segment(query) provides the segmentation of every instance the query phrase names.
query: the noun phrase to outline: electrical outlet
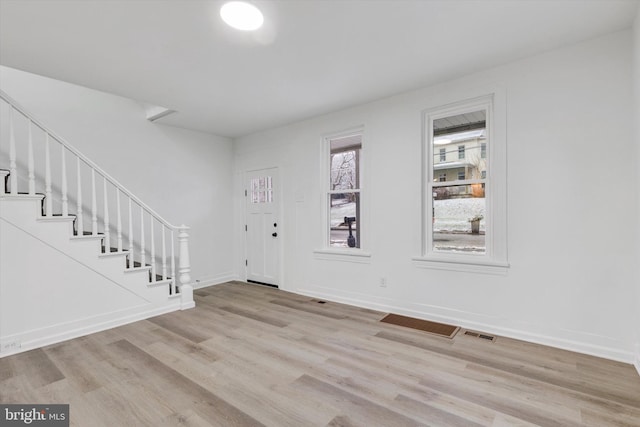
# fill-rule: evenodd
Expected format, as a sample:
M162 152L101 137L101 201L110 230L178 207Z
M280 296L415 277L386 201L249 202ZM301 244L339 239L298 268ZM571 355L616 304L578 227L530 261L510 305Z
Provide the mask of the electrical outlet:
M12 341L4 343L3 342L2 349L3 350L13 350L21 348L21 342L19 341Z
M387 286L387 278L385 277L381 277L379 281L380 287L386 288Z

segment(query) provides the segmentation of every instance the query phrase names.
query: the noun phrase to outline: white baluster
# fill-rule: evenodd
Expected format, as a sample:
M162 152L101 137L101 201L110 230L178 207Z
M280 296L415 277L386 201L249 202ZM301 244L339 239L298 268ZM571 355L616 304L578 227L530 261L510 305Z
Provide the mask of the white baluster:
M45 212L47 217L51 217L53 209L52 187L51 172L50 149L50 137L47 132L45 140L45 206L46 204Z
M141 260L140 263L143 268L146 264L145 242L144 221L144 210L141 206L140 211L140 227L141 231L140 249L141 253L140 256Z
M29 120L28 131L28 171L29 195L35 195L35 169L32 132L32 128L33 124L31 120Z
M10 178L10 185L11 189L10 191L12 195L17 195L18 193L17 167L16 160L16 148L14 128L14 110L11 105L9 112L9 128L10 138L9 142Z
M95 171L92 167L91 172L91 182L92 190L91 188L92 196L92 235L97 235L98 233L97 209L96 190L95 175Z
M161 223L161 228L162 234L161 232L162 242L162 280L166 280L167 278L167 273L166 252L166 246L165 229L165 225Z
M120 189L116 187L116 197L117 219L117 251L122 253L123 249L122 228L121 212L120 193Z
M151 220L150 229L151 237L150 241L151 249L150 258L151 270L151 274L152 282L155 282L157 278L156 277L156 271L155 248L155 243L154 236L155 234L154 229L154 225L155 221L153 216L151 216Z
M77 173L77 200L76 219L76 223L77 235L80 236L84 235L83 220L82 192L81 179L81 162L79 157L76 157Z
M177 290L176 285L177 285L177 281L175 261L175 249L174 232L175 231L171 230L171 279L172 277L171 286L171 295L175 295Z
M60 144L61 150L61 174L62 172L61 181L61 190L62 212L62 216L69 216L68 201L68 194L67 196L68 189L66 165L66 151L64 145Z
M187 232L190 228L183 224L179 228L178 240L179 248L179 264L180 284L182 285L189 284L191 279L190 274L190 260L188 242L188 238L189 236Z
M104 253L111 253L110 236L110 224L109 217L108 200L107 181L106 176L103 180L103 186L104 208Z
M179 242L179 263L180 283L181 305L181 309L191 308L195 306L193 299L193 287L191 283L190 270L190 260L188 242L188 235L187 231L189 228L182 224L179 228L178 240Z
M133 226L132 205L132 201L130 197L128 199L128 212L129 234L128 238L129 242L129 268L134 268L134 251L133 230Z

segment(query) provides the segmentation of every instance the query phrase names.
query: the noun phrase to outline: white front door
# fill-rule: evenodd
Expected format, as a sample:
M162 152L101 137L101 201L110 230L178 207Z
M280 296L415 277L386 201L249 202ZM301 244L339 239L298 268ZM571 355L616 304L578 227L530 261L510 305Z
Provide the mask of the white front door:
M279 243L281 226L279 218L279 214L278 169L272 168L247 172L245 181L246 197L246 263L247 280L275 286L279 285Z

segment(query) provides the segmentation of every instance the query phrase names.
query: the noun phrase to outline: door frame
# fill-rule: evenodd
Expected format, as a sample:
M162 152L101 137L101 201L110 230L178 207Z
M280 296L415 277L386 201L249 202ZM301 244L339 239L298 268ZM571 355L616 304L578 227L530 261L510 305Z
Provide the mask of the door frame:
M277 287L282 289L284 284L284 278L283 239L285 235L283 223L283 210L284 206L282 198L283 193L282 189L281 168L277 165L272 166L256 167L245 169L242 173L243 221L242 226L243 240L243 250L241 262L244 271L243 276L244 281L248 282L248 267L247 263L249 250L249 245L248 232L246 228L248 221L248 207L249 195L248 180L249 174L262 171L272 170L277 184L273 194L275 204L277 204L277 217L278 229L277 250L278 258L276 267L278 280Z

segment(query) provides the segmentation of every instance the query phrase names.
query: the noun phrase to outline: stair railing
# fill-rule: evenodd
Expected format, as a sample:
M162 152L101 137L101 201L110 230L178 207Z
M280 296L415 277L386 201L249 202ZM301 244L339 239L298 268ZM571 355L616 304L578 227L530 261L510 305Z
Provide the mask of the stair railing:
M39 129L44 133L44 199L43 216L53 217L54 190L52 183L52 145L57 145L60 175L59 183L59 196L62 216L67 217L70 211L69 198L75 198L75 229L77 236L91 235L96 236L101 235L104 253L126 253L128 261L126 269L150 268L150 282L169 281L169 295L180 295L182 308L193 307L193 288L191 284L188 233L189 228L185 225L175 226L164 219L116 180L65 140L37 120L5 92L0 89L0 98L8 105L9 147L9 195L19 195L17 140L16 135L16 113L26 119L26 161L28 188L28 195L36 196L36 164L34 156L34 130ZM88 184L90 188L90 224L85 225L85 207L83 203L83 186ZM71 158L70 164L75 166L76 191L70 194L68 186L68 168L67 155ZM98 182L102 180L102 212L98 212ZM110 202L115 203L116 223L112 224ZM160 234L160 247L157 248L156 235ZM124 246L124 235L128 239L128 247ZM98 219L102 215L102 233ZM133 226L139 213L138 227ZM178 255L178 266L176 271L176 247ZM128 234L124 228L125 220L128 224ZM90 180L85 176L87 167ZM145 228L145 219L149 222ZM123 209L126 215L123 220ZM147 235L150 241L147 245Z

